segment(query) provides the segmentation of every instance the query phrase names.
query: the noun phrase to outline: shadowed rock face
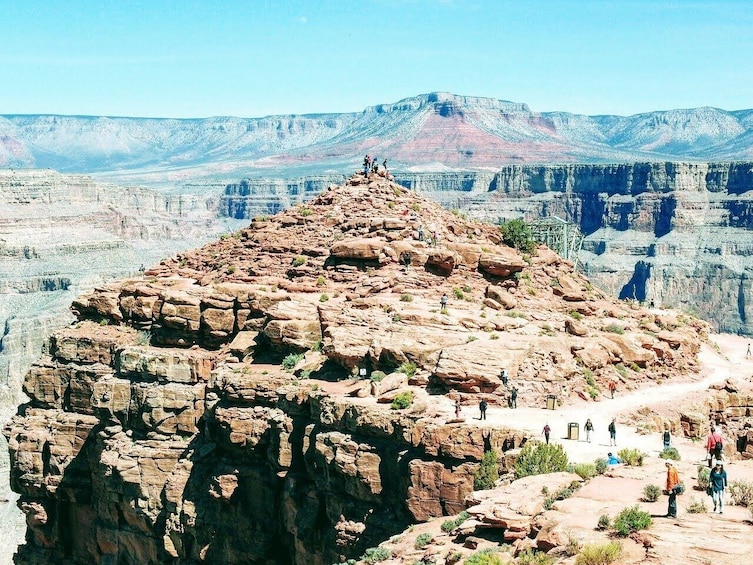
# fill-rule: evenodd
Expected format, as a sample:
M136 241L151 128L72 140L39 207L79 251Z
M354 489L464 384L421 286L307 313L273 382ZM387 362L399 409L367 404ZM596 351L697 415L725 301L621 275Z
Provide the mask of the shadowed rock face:
M474 217L491 221L523 215L528 219L556 216L577 223L586 237L580 259L585 273L596 284L614 296L679 307L699 314L721 331L753 333L751 305L753 298L749 281L753 272L753 220L750 195L753 188L753 163L644 163L613 165L518 165L502 167L497 173L395 173L396 181L452 208L460 209ZM221 201L223 212L237 217L251 217L276 207L284 181L247 181L240 185L229 185ZM299 195L307 180L301 179L288 182ZM277 190L267 190L273 183Z
M161 263L139 277L100 286L73 302L77 323L52 335L46 354L27 375L23 389L31 400L5 428L11 455L11 483L27 520L27 543L18 550L17 563L287 563L325 565L359 554L413 523L460 511L473 487L473 474L486 448L503 453L503 472L525 437L515 430L447 420L442 404L457 401L474 408L483 397L495 410L506 404L510 393L498 376L504 366L519 391L518 405L539 406L547 394L587 398L586 366L599 386L614 378L627 388L692 371L707 324L668 312L656 315L631 304L610 299L544 246L529 258L503 245L496 227L463 218L381 177L355 175L342 187L331 187L313 200L252 224L229 237ZM430 245L418 235L420 228L437 239ZM372 379L348 378L363 367ZM441 295L449 295L445 311L440 311Z

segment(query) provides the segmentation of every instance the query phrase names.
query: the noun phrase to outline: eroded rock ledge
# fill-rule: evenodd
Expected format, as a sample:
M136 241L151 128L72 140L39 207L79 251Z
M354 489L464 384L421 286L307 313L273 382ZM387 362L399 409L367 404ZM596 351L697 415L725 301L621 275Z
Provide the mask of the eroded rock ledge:
M672 313L655 314L605 296L545 247L529 258L501 244L498 229L454 215L382 178L356 175L343 187L332 187L310 203L252 223L248 229L147 271L143 277L101 287L75 301L78 323L52 336L48 354L34 365L24 384L31 400L6 427L12 458L11 480L28 520L27 542L16 557L17 563L288 563L326 565L359 554L413 523L461 511L472 488L472 475L486 448L509 454L526 439L519 431L448 420L440 405L446 396L474 406L481 397L502 406L510 393L498 376L504 366L520 391L519 404L538 405L551 393L564 402L616 378L626 387L641 386L691 370L707 325ZM388 403L401 393L412 393L413 403L408 409L391 410ZM418 235L419 227L439 240L431 246ZM449 294L448 309L440 311L439 296ZM361 367L372 379L350 378Z

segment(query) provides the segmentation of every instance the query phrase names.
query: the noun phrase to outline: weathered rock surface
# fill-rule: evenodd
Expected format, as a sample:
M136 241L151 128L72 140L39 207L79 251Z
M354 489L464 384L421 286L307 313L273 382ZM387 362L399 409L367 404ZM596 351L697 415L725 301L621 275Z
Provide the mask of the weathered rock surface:
M382 178L354 176L345 187L331 187L314 200L147 270L143 277L102 285L74 301L77 323L53 334L46 354L29 372L24 386L31 400L5 428L11 452L11 484L27 517L27 543L20 548L16 563L289 563L325 565L359 554L412 524L463 510L483 451L495 448L508 466L509 454L527 439L518 431L439 419L433 401L445 392L469 404L482 397L497 405L507 402L508 391L498 377L504 367L520 391L521 407L554 392L563 400L585 394L586 339L565 330L573 312L604 353L592 376L597 386L617 377L625 388L692 370L707 324L685 316L666 317L608 298L543 247L527 261L500 243L496 227L462 219ZM437 251L457 254L451 269L438 270L422 253L409 266L384 249L422 248L416 234L422 225L438 233ZM507 529L525 538L534 526L517 522ZM554 281L579 293L579 302L568 301ZM643 327L659 323L669 331L664 340ZM642 368L622 378L621 370L632 361ZM502 309L486 308L484 300L499 300ZM618 319L622 334L604 329ZM363 368L370 379L350 379ZM451 297L443 312L438 298ZM495 260L480 265L484 252Z

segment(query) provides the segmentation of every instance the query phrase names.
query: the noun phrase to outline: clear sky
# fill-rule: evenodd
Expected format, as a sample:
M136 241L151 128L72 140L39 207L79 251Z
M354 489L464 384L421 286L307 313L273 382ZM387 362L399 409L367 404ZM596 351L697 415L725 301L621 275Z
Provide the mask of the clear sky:
M256 117L273 114L361 111L368 106L435 91L527 102L534 111L564 110L577 113L626 115L654 110L710 106L731 110L753 107L753 3L749 0L696 1L692 0L153 0L1 0L0 5L0 114L44 113L170 117L203 117L217 115Z

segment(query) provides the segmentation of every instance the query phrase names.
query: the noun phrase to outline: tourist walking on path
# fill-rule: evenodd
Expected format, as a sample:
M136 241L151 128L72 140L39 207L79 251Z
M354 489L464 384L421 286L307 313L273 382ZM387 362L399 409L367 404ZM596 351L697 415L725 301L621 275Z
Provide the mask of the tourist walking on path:
M708 437L706 447L708 454L708 465L710 469L712 466L712 460L717 459L715 460L722 461L723 443L721 433L719 433L718 428L714 427Z
M543 429L543 436L544 434L546 444L549 444L550 434L551 429L548 423L546 423Z
M678 472L671 462L667 461L664 465L667 467L666 486L666 491L669 496L668 505L667 517L677 518L677 510L676 497L679 491L678 487L680 483Z
M445 310L447 305L448 299L446 293L443 293L443 294L440 300L441 309L444 310Z
M747 349L745 357L748 358L750 357L752 353L751 352L751 344L749 343L748 342Z
M584 425L584 429L586 433L586 441L590 443L591 441L591 432L594 430L592 422L589 417Z
M458 419L460 418L461 406L460 400L458 398L455 403L455 418Z
M722 514L723 510L724 490L728 485L727 475L721 462L717 461L709 476L709 483L714 506L713 509L714 513L719 507L719 513Z
M418 241L423 242L424 240L424 232L423 225L420 225L418 229Z
M506 369L503 368L501 371L500 376L502 384L506 387L508 386L508 375Z
M663 446L664 450L668 449L670 447L671 443L671 435L669 429L665 425L665 428L663 434Z
M483 399L479 402L480 418L482 420L486 420L486 413L488 405L485 399Z
M615 418L613 418L610 423L608 427L608 429L610 436L610 446L616 446L616 429Z
M518 392L517 388L513 385L510 395L510 408L514 408L513 409L517 408L517 400Z
M610 380L608 384L608 388L610 392L611 398L613 399L617 386L616 388L616 383L613 379L611 380Z

